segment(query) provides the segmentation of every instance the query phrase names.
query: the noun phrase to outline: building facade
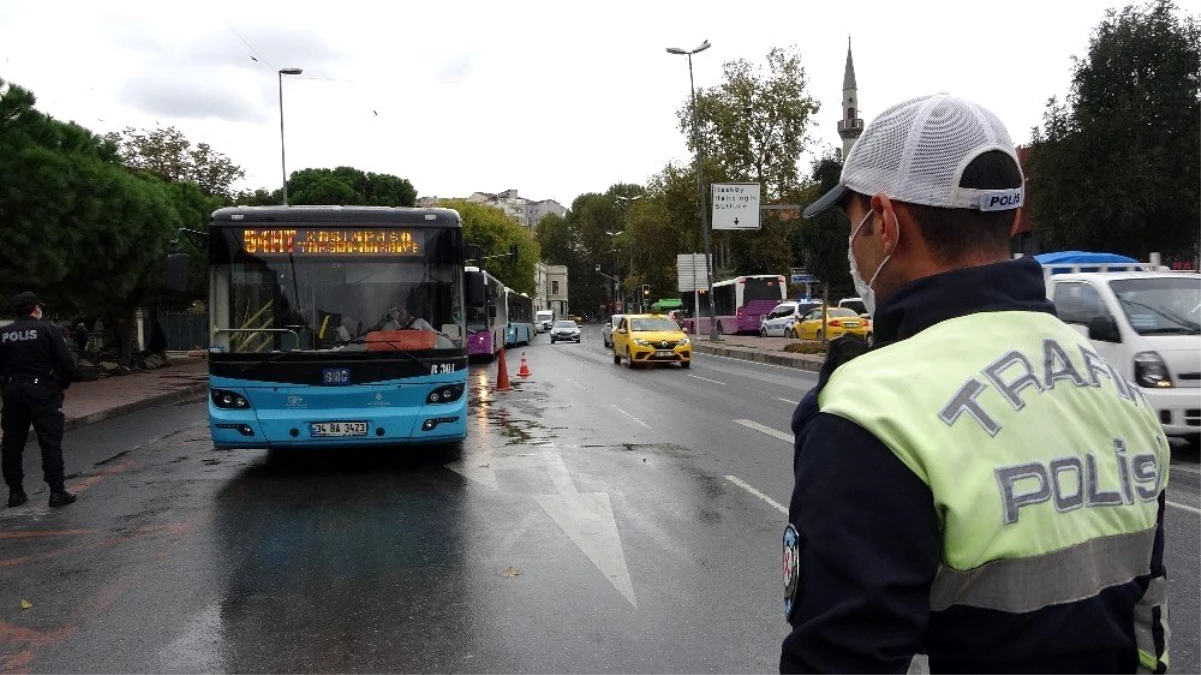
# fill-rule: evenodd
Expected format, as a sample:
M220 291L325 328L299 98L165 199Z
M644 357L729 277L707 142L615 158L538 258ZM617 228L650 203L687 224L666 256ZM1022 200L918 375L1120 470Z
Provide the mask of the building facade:
M568 274L566 265L548 265L543 262L537 262L535 269L535 310L553 310L556 318L565 318L569 313L570 306L568 298Z

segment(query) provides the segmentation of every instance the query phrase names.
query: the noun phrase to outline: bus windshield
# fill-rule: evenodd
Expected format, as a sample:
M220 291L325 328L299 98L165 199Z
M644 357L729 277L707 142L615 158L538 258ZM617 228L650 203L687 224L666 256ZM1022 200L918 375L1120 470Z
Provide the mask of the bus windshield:
M225 252L212 254L215 259L211 269L211 320L214 332L214 346L225 352L244 353L287 351L415 351L461 348L462 338L458 326L462 316L460 268L453 264L436 262L426 255L399 256L251 255L237 246L238 237L227 231L227 236L214 238L213 246L226 245ZM433 250L442 231L426 231L426 246Z

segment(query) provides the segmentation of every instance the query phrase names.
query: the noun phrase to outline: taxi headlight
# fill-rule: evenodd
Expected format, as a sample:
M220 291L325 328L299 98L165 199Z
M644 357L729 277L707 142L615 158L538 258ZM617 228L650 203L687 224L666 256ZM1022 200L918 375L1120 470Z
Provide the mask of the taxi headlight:
M679 341L679 345L684 346L686 346L690 344L690 342L689 338L685 337L684 337Z
M1174 386L1165 363L1157 352L1149 351L1139 353L1134 356L1134 367L1136 383L1141 387L1150 388L1170 388Z
M649 346L649 342L645 340L641 339L634 339L633 341L636 345L641 346Z

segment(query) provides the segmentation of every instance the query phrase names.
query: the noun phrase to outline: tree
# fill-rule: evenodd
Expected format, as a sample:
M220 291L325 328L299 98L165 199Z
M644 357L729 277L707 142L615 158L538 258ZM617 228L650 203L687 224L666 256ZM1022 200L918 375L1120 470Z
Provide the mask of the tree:
M482 266L508 286L519 292L528 293L532 298L536 292L535 267L540 258L539 246L532 233L498 208L462 200L447 200L440 203L442 207L454 209L459 213L463 221L464 239L468 244L480 247L482 257L495 256L482 262ZM517 245L518 253L516 262L510 261L508 254L512 245Z
M205 219L212 205L198 187L165 181L142 170L131 170L121 164L115 143L74 124L60 122L36 110L36 99L30 91L0 82L0 186L0 222L4 222L5 246L0 247L0 286L33 290L50 299L55 317L64 318L83 314L102 317L120 329L123 361L128 361L134 349L135 311L159 295L166 245L180 226L194 227Z
M772 49L767 55L765 69L744 59L730 61L723 65L723 81L717 87L697 91L696 114L700 143L706 157L712 159L713 170L706 167L706 183L730 180L759 182L765 202L775 200L800 186L799 160L809 143L808 129L820 106L806 91L807 82L799 51L792 47ZM714 233L714 246L725 245L732 254L734 266L739 273L784 273L792 256L790 228L774 212L762 216L760 231L754 232ZM690 150L696 153L691 102L685 102L678 111L680 129L686 134Z
M109 133L104 137L117 146L125 164L131 168L144 170L168 180L195 183L207 194L227 198L233 197L232 184L245 176L244 170L225 155L215 150L208 143L198 143L194 148L183 132L173 127L139 130L128 126L120 133Z
M411 182L393 175L366 172L352 167L341 166L333 169L319 168L308 168L292 173L288 180L289 200L291 204L330 205L415 206L417 193Z
M840 208L831 208L817 216L801 222L797 230L797 244L803 266L822 283L837 291L852 288L847 257L849 231L849 222ZM839 183L842 165L835 155L826 155L813 163L811 184L796 194L796 204L811 204Z
M729 61L723 65L723 82L714 88L697 90L697 116L700 127L700 140L705 154L714 157L728 176L763 183L764 197L775 198L799 182L799 160L809 141L807 130L820 105L806 91L807 82L799 51L794 47L774 48L768 53L766 70L744 59ZM678 111L680 129L686 134L690 151L696 153L690 102L685 102Z
M1032 214L1044 248L1102 250L1144 258L1151 252L1197 254L1201 177L1201 73L1201 37L1195 17L1180 14L1171 0L1158 0L1109 12L1092 33L1087 57L1074 60L1071 86L1066 101L1049 100L1042 128L1034 130L1029 183Z

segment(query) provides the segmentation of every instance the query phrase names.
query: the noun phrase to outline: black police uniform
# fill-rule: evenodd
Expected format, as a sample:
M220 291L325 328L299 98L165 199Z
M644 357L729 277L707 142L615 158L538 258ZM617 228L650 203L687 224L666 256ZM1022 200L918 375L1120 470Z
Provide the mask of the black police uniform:
M52 502L71 503L64 497L64 467L61 444L64 430L63 391L68 388L75 374L75 369L62 332L58 326L31 316L34 308L42 304L32 293L22 293L14 298L13 305L18 317L13 323L0 329L0 379L3 389L3 407L0 424L3 430L2 461L3 476L10 490L10 504L24 502L22 457L31 424L34 428L41 448L44 479L49 484Z

